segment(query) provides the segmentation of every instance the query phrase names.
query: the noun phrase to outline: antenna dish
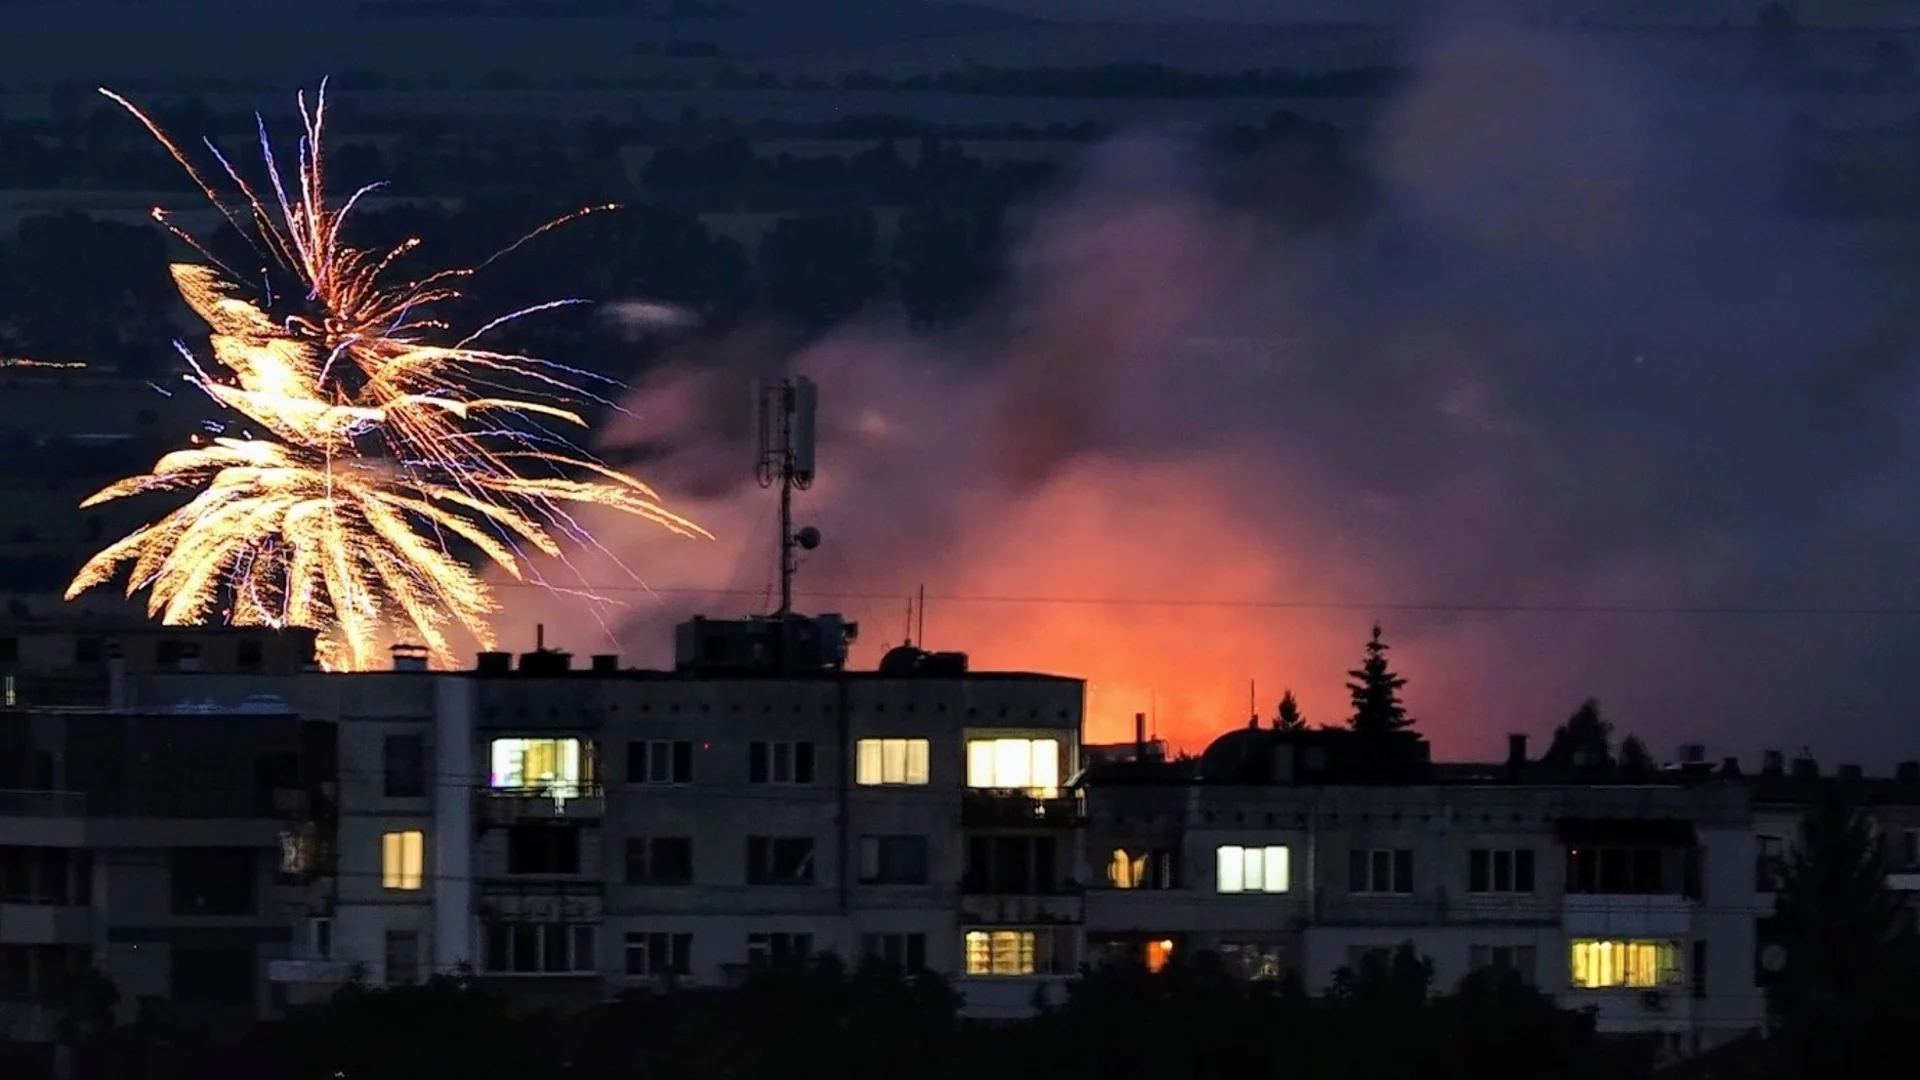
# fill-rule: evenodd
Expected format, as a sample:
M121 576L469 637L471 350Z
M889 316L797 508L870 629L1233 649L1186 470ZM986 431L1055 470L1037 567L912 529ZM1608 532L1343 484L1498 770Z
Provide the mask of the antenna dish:
M818 528L811 526L800 528L794 535L794 542L803 549L809 551L817 549L822 541L822 534Z

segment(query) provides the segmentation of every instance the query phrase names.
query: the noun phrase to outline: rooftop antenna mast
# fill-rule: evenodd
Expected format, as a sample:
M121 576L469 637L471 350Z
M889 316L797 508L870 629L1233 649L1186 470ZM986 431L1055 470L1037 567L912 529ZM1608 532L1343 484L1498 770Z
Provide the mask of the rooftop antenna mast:
M817 389L813 381L803 376L756 386L759 452L756 477L763 488L778 486L780 494L779 548L780 602L775 618L787 618L793 614L793 585L797 570L797 549L817 549L821 539L819 530L810 526L795 530L793 522L793 492L811 488L815 475Z

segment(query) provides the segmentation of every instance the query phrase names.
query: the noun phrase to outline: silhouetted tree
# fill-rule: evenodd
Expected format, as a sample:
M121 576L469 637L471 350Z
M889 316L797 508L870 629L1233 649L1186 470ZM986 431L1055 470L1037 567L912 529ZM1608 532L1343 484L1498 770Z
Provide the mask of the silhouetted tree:
M1562 768L1611 768L1615 763L1612 746L1613 726L1602 717L1598 700L1589 697L1568 720L1556 729L1543 761L1550 765Z
M1798 845L1786 861L1774 919L1774 942L1785 950L1784 964L1769 990L1769 1004L1782 1021L1782 1034L1794 1072L1803 1077L1858 1075L1907 1039L1910 1025L1920 1018L1913 1004L1917 988L1913 934L1902 897L1887 887L1884 842L1868 819L1836 789L1809 813L1802 826Z
M1276 730L1289 731L1306 730L1307 724L1291 689L1286 689L1279 704L1275 724Z
M1621 743L1619 753L1618 764L1621 770L1630 774L1641 775L1655 771L1656 763L1642 740L1637 736L1629 735Z
M1406 685L1406 680L1391 671L1387 659L1388 646L1382 639L1382 626L1375 624L1360 668L1347 672L1352 682L1347 683L1354 709L1348 724L1356 732L1375 735L1395 732L1412 726L1414 722L1407 714L1398 692Z
M809 328L823 328L849 317L881 293L884 281L877 254L877 227L872 214L782 218L762 236L760 266L764 298L773 311Z
M550 1068L537 1020L512 1014L503 1002L463 978L437 977L423 985L379 988L352 983L323 1005L298 1012L288 1022L283 1047L288 1066L298 1076L315 1080L344 1076L365 1080L399 1080L440 1073L476 1080L504 1080L538 1074Z

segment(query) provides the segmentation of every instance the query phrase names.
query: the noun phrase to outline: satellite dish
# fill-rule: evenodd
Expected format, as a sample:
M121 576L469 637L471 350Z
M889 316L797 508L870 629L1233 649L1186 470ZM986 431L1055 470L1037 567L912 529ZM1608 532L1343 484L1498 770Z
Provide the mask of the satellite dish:
M798 530L794 536L795 543L804 550L813 550L818 548L822 540L821 532L813 526L807 526Z

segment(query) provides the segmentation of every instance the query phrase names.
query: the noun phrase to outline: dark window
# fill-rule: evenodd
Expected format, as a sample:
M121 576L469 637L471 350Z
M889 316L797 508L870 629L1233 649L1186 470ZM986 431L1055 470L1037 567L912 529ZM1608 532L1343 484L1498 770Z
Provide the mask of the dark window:
M178 1003L195 1005L246 1006L253 1002L256 983L254 951L249 947L193 948L175 946L170 949L171 999Z
M1529 849L1473 849L1469 856L1469 893L1532 893L1534 889L1534 852Z
M416 798L426 796L424 738L416 734L404 735L391 735L384 738L383 749L384 795L390 798Z
M625 845L626 883L640 885L688 885L693 880L693 863L691 839L684 837L628 837Z
M554 974L591 972L596 970L594 927L588 924L513 922L499 922L486 924L486 970L495 973L520 974Z
M748 962L751 967L760 967L802 960L811 955L813 939L811 933L754 933L748 935Z
M392 985L410 985L420 981L420 936L417 931L399 930L387 930L385 941L385 965L387 982Z
M172 911L178 915L249 915L255 913L257 905L256 874L256 851L245 848L173 848L170 853L170 873L172 885Z
M1536 976L1534 947L1525 945L1509 945L1489 946L1475 945L1470 947L1470 965L1475 970L1494 970L1510 972L1529 985L1534 983Z
M1689 887L1691 853L1681 849L1582 847L1569 849L1567 861L1567 890L1574 893L1660 895L1693 891Z
M507 873L512 874L576 874L580 872L581 831L578 826L546 823L513 824L508 830Z
M814 882L814 839L801 837L764 837L750 836L747 840L747 883L756 885L777 884L789 885L810 884Z
M1351 850L1349 858L1349 891L1353 893L1392 894L1409 894L1413 893L1413 853L1411 849Z
M924 971L926 964L926 935L922 933L863 934L861 941L862 956L866 960L909 972Z
M12 664L18 662L19 656L19 640L15 637L0 637L0 663Z
M752 784L813 784L815 779L815 747L811 742L769 742L757 741L749 744L748 779Z
M258 669L264 665L264 651L262 641L252 638L240 638L236 644L236 665L241 669Z
M101 640L97 638L83 637L75 640L74 645L74 660L76 664L93 664L101 661L103 652Z
M627 748L628 782L634 784L684 784L692 782L693 762L692 742L683 740L675 741L629 741Z
M1691 982L1692 993L1695 998L1705 998L1708 993L1708 984L1707 980L1708 968L1707 958L1708 944L1705 940L1695 940L1692 947L1692 961Z
M926 836L895 835L891 836L865 836L861 838L859 852L859 881L868 884L926 884L929 876L929 848Z
M688 975L691 971L692 935L687 933L672 934L657 932L629 932L624 935L624 969L627 976L654 977L669 975Z
M993 895L1045 895L1056 891L1058 884L1056 839L1050 836L977 836L969 838L966 868L962 883L963 892Z
M1756 841L1755 889L1760 892L1779 892L1783 884L1785 867L1784 842L1782 838L1773 836L1759 836Z

